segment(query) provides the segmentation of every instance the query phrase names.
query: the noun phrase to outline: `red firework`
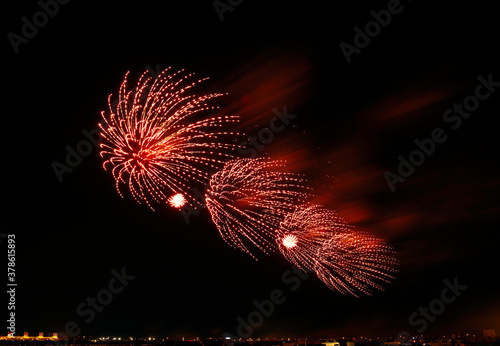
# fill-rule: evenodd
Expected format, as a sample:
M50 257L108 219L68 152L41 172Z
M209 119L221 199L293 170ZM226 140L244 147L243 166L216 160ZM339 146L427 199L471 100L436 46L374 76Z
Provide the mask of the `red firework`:
M328 241L323 244L319 256L319 260L314 268L319 278L330 288L338 291L344 294L349 293L356 296L358 291L371 296L373 289L385 290L381 283L388 283L395 278L391 275L396 272L395 267L397 264L393 249L386 245L382 240L363 232L353 231L351 232L334 234Z
M305 180L291 173L285 173L277 170L284 165L276 161L268 161L264 159L237 159L228 162L221 171L217 172L211 177L209 187L206 193L206 205L216 226L225 242L232 246L252 255L249 248L251 244L267 254L276 248L274 241L278 227L284 215L293 210L296 204L301 202L309 196L302 184Z
M356 231L332 211L316 205L304 204L310 196L309 191L303 184L306 180L295 174L282 172L283 163L264 159L234 159L232 152L236 146L227 141L235 139L238 133L223 130L222 126L239 121L237 116L208 116L206 112L216 109L209 101L223 94L214 93L197 96L194 92L195 86L203 80L183 71L169 74L167 68L154 80L145 73L140 77L135 88L127 90L127 74L119 90L117 106L113 105L109 96L109 114L102 112L104 123L99 124L104 141L101 145L104 170L110 168L119 194L123 197L120 187L125 186L137 202L146 204L153 209L153 203L167 203L177 209L187 204L194 205L196 194L192 184L210 184L204 199L212 219L225 242L249 254L256 248L267 254L278 248L288 261L305 271L315 271L318 277L332 290L357 296L359 292L370 295L373 289L383 290L382 284L391 280L397 263L392 249L379 239L368 234ZM209 171L217 171L210 178Z
M236 148L234 144L225 143L222 139L237 133L217 130L228 123L238 122L238 118L234 116L203 116L204 112L218 108L208 104L210 99L222 96L219 92L198 96L193 93L193 88L204 79L195 79L193 73L187 73L182 70L176 73L169 74L167 68L154 81L144 73L139 79L134 89L127 90L127 73L118 93L118 104L114 107L109 96L109 114L102 112L104 124L99 124L103 141L100 154L104 159L103 168L110 168L116 183L116 187L121 196L120 185L124 184L138 203L144 202L153 209L152 202L164 202L170 193L183 195L188 204L194 200L193 183L205 184L209 177L207 170L219 168L225 160L232 157L230 152Z
M370 295L373 288L384 290L380 282L389 282L392 278L391 273L395 272L394 267L397 263L392 249L373 236L355 230L333 212L320 206L314 205L304 205L299 207L293 212L285 216L282 222L277 240L278 248L288 261L305 271L315 271L319 278L330 288L344 294L349 293L355 296L360 292Z
M329 241L334 232L348 232L352 229L341 219L334 212L317 205L307 204L296 208L291 212L285 215L280 225L276 240L279 249L288 261L305 271L312 271L316 265L320 251L324 243Z

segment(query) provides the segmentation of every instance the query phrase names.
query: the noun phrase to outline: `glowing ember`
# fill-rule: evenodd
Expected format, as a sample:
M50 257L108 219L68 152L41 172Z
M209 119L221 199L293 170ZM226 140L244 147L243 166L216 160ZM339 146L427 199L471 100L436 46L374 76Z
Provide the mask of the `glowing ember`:
M284 237L282 241L284 246L288 249L291 249L297 246L297 244L298 240L296 236L292 235L289 234Z
M186 204L187 202L186 198L181 193L177 193L169 198L168 201L171 206L175 208L180 208Z

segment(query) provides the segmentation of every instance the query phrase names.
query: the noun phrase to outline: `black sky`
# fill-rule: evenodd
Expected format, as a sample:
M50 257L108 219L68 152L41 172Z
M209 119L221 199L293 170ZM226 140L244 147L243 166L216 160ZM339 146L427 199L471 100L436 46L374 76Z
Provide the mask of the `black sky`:
M477 332L484 328L500 328L498 233L498 122L500 90L492 94L414 173L392 193L382 173L397 170L398 157L414 150L413 139L428 137L433 128L445 126L442 115L445 110L474 92L480 74L498 80L498 13L490 3L403 1L403 10L348 64L338 45L343 41L353 45L354 26L362 27L372 19L369 11L387 8L387 1L329 3L325 2L244 1L220 20L211 1L69 2L16 53L8 39L8 32L20 34L24 16L31 18L41 7L34 1L5 4L2 12L4 39L4 110L1 140L4 155L2 168L3 232L16 234L17 306L17 334L62 331L68 321L76 321L85 335L221 336L225 331L236 335L237 316L246 318L254 309L251 301L267 299L273 289L282 289L287 298L252 336L393 336L404 330L416 335L416 327L409 324L408 316L440 296L446 278L469 286L426 330L426 334ZM147 66L188 70L210 78L207 86L230 94L228 99L260 104L271 119L271 109L286 106L298 114L297 121L266 148L266 154L309 153L302 170L317 185L334 192L328 203L351 223L383 238L399 252L400 271L393 285L371 297L353 298L332 292L311 275L295 292L280 278L291 266L279 256L261 256L259 262L223 243L205 210L187 225L177 211L166 208L154 212L116 193L111 176L102 170L97 148L59 182L51 166L54 161L65 162L66 146L74 147L84 138L82 131L96 128L102 110L106 109L108 95L116 92L127 70L137 78ZM76 313L77 305L107 286L113 269L123 268L136 278L88 324ZM264 95L257 87L305 68L296 78L270 85L270 105L254 96ZM266 125L266 114L254 118L246 113L247 133Z

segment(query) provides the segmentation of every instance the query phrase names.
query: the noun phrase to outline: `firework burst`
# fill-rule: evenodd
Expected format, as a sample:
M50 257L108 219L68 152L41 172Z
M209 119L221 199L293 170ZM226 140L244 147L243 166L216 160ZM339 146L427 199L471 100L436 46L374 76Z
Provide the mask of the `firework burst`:
M334 232L346 232L350 231L350 227L333 212L320 206L307 204L296 208L285 216L281 222L276 240L279 249L287 260L301 269L305 271L310 271L314 269L318 260L318 257L324 244L330 240Z
M393 249L386 245L382 240L364 232L354 231L334 234L328 241L323 244L319 254L319 260L314 268L319 278L330 288L338 291L344 294L349 293L358 297L358 291L371 296L373 289L385 290L381 283L388 283L395 278L391 275L396 271L394 268L397 264Z
M304 271L315 271L319 278L330 288L344 294L349 293L355 296L360 292L370 295L373 288L383 290L381 282L389 282L394 271L393 267L397 264L392 249L384 244L381 240L367 234L355 230L333 212L320 206L314 205L302 205L293 212L286 215L281 223L279 234L276 240L280 250L287 260Z
M152 202L163 202L167 199L168 191L182 195L190 205L194 199L192 184L205 184L209 177L207 170L220 168L227 159L232 157L231 151L235 149L235 144L226 143L223 139L237 135L237 133L222 131L221 127L229 123L237 122L239 118L232 116L204 116L206 112L217 108L208 103L212 99L223 95L219 93L214 93L197 96L193 92L196 85L205 80L195 78L193 73L187 73L182 70L171 74L167 68L155 79L147 76L147 71L140 77L134 89L127 90L127 73L118 93L118 102L116 106L111 103L111 94L108 99L109 114L102 112L103 124L99 124L104 141L101 145L101 156L104 160L103 166L106 170L110 168L119 194L123 197L120 186L125 185L137 202L146 204L153 209Z
M240 249L254 257L249 248L250 246L258 248L267 254L276 248L274 241L278 227L284 215L293 210L296 204L302 202L308 195L306 188L302 185L305 180L296 175L279 171L283 164L277 161L269 161L262 159L237 159L227 162L223 169L212 176L205 197L206 205L216 226L225 242L234 247Z

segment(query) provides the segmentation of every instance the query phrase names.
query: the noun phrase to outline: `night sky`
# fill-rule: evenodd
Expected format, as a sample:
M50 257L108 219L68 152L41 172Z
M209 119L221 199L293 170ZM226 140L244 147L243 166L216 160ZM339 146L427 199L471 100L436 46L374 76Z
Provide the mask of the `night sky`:
M280 289L286 298L251 336L256 337L396 336L402 330L414 335L422 325L408 322L410 316L440 297L447 280L467 287L425 328L424 335L479 333L485 328L500 330L499 226L498 127L500 86L490 86L492 92L464 117L443 119L443 113L476 92L480 79L498 81L498 11L490 4L419 1L402 1L388 24L347 60L340 47L341 42L354 46L355 26L363 30L376 12L394 5L393 1L349 2L301 2L244 0L219 16L212 1L71 2L61 5L35 35L15 47L9 42L9 32L22 36L23 16L30 20L42 7L35 1L5 3L2 13L4 41L2 148L2 231L16 236L16 334L63 331L67 323L74 320L83 335L219 337L226 332L236 336L239 316L244 319L256 308L251 302L266 300L275 289ZM137 204L129 194L119 197L111 173L103 171L97 147L59 181L51 165L56 161L65 165L67 146L74 149L85 137L82 131L96 129L109 94L116 94L127 70L133 83L147 67L156 70L171 66L211 78L204 83L204 91L228 93L221 100L220 112L243 117L238 129L253 136L269 125L274 108L298 115L258 155L287 160L291 171L307 175L310 186L319 191L318 202L337 211L349 224L382 238L397 251L400 264L395 281L382 292L357 298L333 292L314 276L289 282L291 265L279 254L254 258L223 243L206 209L191 217L188 225L178 211L163 205L154 212L146 206ZM387 171L398 174L399 156L407 159L417 147L414 141L429 138L437 127L444 131L432 154L392 191L386 179ZM88 297L95 297L123 267L134 279L87 323L75 310ZM7 298L4 293L2 315L4 321L8 318ZM2 239L0 251L7 251L6 240Z

